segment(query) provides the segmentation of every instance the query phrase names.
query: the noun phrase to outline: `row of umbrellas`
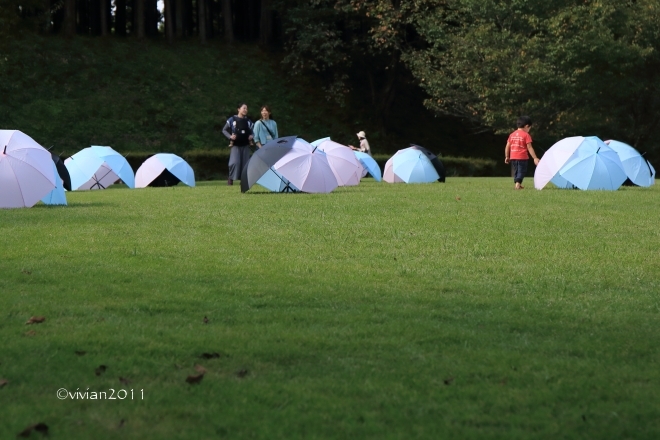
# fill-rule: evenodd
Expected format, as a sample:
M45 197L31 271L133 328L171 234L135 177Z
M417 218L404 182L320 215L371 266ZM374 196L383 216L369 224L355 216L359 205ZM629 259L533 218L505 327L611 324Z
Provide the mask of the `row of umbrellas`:
M290 136L272 140L255 152L242 172L241 181L241 192L247 192L255 183L275 192L329 193L339 186L359 185L361 178L369 174L377 181L416 183L439 181L444 181L445 177L444 167L434 154L422 147L415 145L396 153L385 166L385 177L381 176L380 168L373 158L367 154L353 151L346 146L332 141L329 137L320 139L310 143L295 136Z
M149 186L169 186L182 182L190 186L195 186L194 173L191 167L181 158L172 154L163 153L154 155L145 161L135 175L125 157L109 147L93 146L82 150L64 161L58 155L52 154L27 135L17 130L0 130L0 145L4 145L0 158L0 208L31 207L40 200L46 204L66 204L65 191L104 189L120 180L130 188L139 188Z
M551 182L559 188L578 188L584 190L617 190L622 184L630 184L640 186L649 186L654 184L656 172L652 165L635 149L631 146L616 140L603 141L597 137L593 136L585 137L577 136L563 139L553 145L542 157L535 171L534 180L535 189L541 189Z

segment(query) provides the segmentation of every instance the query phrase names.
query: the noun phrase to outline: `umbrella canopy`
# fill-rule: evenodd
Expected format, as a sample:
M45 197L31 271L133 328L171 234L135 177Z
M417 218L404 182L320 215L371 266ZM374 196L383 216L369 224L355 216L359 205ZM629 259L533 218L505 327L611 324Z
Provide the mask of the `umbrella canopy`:
M174 154L164 153L159 153L147 159L138 169L135 175L135 188L144 188L148 186L173 186L181 182L194 188L195 184L194 171L186 161L180 157Z
M63 184L63 180L58 173L55 162L53 165L56 182L56 187L51 192L40 200L45 204L50 205L67 205L67 202L65 193L65 189Z
M270 171L275 171L271 168L276 163L290 151L295 147L297 138L296 136L290 136L269 141L256 151L252 156L242 171L241 180L241 191L246 192L265 175ZM275 172L275 179L271 175L259 183L270 190L278 192L279 184L271 184L271 179L274 183L278 178L281 182L281 174Z
M438 181L441 182L445 182L446 178L446 172L443 164L434 153L423 147L415 144L410 144L410 148L419 150L425 154L432 164L439 176Z
M358 185L362 176L363 168L353 152L349 147L345 146L326 138L316 146L325 153L329 164L339 186L349 186Z
M378 164L369 154L357 151L353 151L354 155L359 161L363 168L361 175L363 178L368 172L376 181L380 182L382 179L381 171Z
M135 188L135 177L132 169L124 157L110 147L98 146L92 146L82 150L64 161L71 177L71 183L72 189L104 189L111 185L116 181L120 179L130 188Z
M536 168L534 176L534 187L539 190L545 187L558 173L561 168L566 164L573 154L583 142L585 138L581 136L576 136L563 139L559 141L549 148L542 157ZM558 180L552 182L562 188L566 187L564 182Z
M54 166L50 153L27 135L17 130L0 130L0 208L31 207L55 188L56 184Z
M559 171L560 176L575 186L583 190L617 190L627 178L625 171L617 153L598 138L593 136L585 138L566 164Z
M396 152L386 164L383 179L390 183L404 182L407 183L429 183L441 179L430 160L424 153L418 149L410 147Z
M70 176L68 170L65 165L64 162L60 156L53 153L51 153L52 159L56 167L56 171L62 181L62 187L68 191L72 191L71 185L71 181Z
M294 185L280 174L271 168L259 179L256 183L273 192L301 192Z
M655 184L655 170L651 165L636 149L629 145L615 140L605 141L605 143L617 153L622 163L628 179L635 185L647 187Z
M325 153L317 147L314 147L302 139L299 138L295 140L293 147L274 164L272 168L284 177L302 192L313 193L329 193L339 185Z

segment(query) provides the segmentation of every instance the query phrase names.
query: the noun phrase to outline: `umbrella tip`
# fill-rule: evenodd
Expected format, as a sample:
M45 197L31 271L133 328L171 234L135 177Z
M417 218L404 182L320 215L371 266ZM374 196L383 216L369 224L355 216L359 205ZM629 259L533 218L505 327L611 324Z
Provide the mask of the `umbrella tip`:
M3 152L3 154L6 154L7 145L5 145Z

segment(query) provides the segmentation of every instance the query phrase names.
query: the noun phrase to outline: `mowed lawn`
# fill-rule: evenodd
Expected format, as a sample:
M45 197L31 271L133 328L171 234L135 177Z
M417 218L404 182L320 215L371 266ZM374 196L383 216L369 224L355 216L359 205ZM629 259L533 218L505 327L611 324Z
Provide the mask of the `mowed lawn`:
M536 192L529 178L525 190L515 191L509 178L449 178L446 184L394 185L366 180L358 187L340 188L328 195L247 193L217 181L196 186L68 193L69 206L0 211L0 385L0 433L0 438L13 438L31 424L46 423L50 439L363 438L553 438L660 438L660 188L623 188L613 193L549 189ZM60 388L89 397L60 400L56 394ZM110 400L111 390L125 390L127 398ZM46 317L43 323L25 324L33 315ZM93 393L106 392L106 399L88 400Z

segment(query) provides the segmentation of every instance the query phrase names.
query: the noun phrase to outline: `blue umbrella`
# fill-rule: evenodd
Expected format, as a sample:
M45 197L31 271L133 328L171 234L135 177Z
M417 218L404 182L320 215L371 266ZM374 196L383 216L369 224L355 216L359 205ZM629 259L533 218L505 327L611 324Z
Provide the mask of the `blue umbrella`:
M270 168L262 177L258 179L256 183L271 191L276 192L299 192L299 190L290 182L279 173Z
M367 172L378 182L382 181L382 177L381 170L378 164L369 154L357 151L353 151L356 157Z
M653 185L655 182L655 170L650 164L636 149L629 145L615 140L611 140L606 142L608 146L614 150L618 155L622 163L627 176L633 184L646 187Z
M569 160L559 171L560 176L575 186L583 190L617 190L627 178L625 171L617 153L596 136L585 137L585 138Z
M130 189L135 187L133 170L124 157L110 147L100 146L92 146L82 150L65 160L65 164L71 177L71 183L72 189L103 189L112 184L116 178L121 179Z
M423 152L413 148L409 148L400 151L392 157L392 169L393 173L406 183L430 183L439 179L439 175L431 162Z
M48 194L40 200L45 204L50 205L67 205L67 203L63 181L57 171L56 165L54 163L53 165L55 173L56 187Z

